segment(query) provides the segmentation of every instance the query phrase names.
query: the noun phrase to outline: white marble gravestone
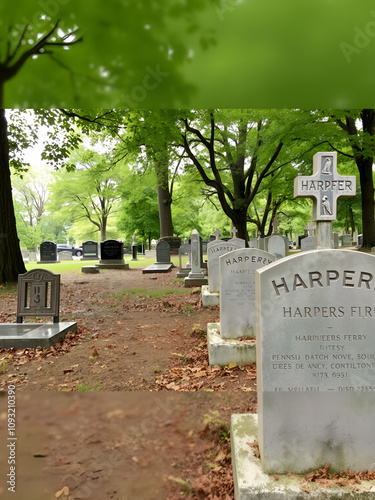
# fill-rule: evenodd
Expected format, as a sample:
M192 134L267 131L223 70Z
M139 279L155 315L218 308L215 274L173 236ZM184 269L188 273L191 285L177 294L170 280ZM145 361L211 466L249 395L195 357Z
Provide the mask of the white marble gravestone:
M201 248L200 237L198 232L195 228L191 234L191 270L188 275L184 280L184 286L187 287L199 286L207 284L207 279L204 274L201 267Z
M255 270L267 265L275 261L275 256L267 252L261 250L250 248L244 248L231 251L220 257L220 333L223 338L238 338L246 336L251 337L255 337Z
M233 243L231 240L227 241L219 240L215 240L208 243L207 248L207 257L208 271L209 285L208 283L210 293L219 293L220 289L219 260L220 256L241 247L238 243Z
M278 259L282 258L286 256L286 248L285 241L284 237L278 234L273 234L268 238L267 249L268 247L268 252L275 255L277 259Z
M256 272L257 314L257 351L258 439L263 471L270 473L298 473L321 468L329 461L332 470L367 470L375 466L375 308L374 304L375 274L375 257L367 254L357 254L344 250L317 250L297 255L270 265Z
M252 248L245 248L232 251L220 257L220 323L207 323L207 337L209 360L209 366L219 365L224 366L234 362L240 365L255 362L255 344L254 340L255 320L255 270L266 265L275 260L275 256L264 251Z

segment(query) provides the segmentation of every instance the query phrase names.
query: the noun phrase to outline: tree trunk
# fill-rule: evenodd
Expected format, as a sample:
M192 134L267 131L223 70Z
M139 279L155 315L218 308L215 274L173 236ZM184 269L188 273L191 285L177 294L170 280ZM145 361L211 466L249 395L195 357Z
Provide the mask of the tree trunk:
M11 179L9 165L9 146L7 134L7 124L4 109L0 109L0 180L1 178L0 188L0 283L13 282L18 281L18 275L26 272L20 249L16 226L16 222L12 197Z
M356 162L360 173L360 181L362 200L362 212L363 234L363 247L371 248L371 247L375 246L375 233L374 210L374 191L372 173L372 167L373 157L369 158L356 158Z
M160 237L173 236L173 226L171 210L172 198L169 188L169 172L167 159L157 163L156 168L158 201L160 228Z
M100 227L100 231L101 239L102 242L106 240L106 234L107 222L107 218L105 217L102 218L102 223Z

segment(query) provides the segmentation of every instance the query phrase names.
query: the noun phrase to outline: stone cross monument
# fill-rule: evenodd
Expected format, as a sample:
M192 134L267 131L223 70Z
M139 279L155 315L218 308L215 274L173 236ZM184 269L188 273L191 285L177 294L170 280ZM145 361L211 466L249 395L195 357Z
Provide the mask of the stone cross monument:
M313 201L312 220L316 222L317 249L333 248L332 221L336 219L337 198L354 196L356 193L356 176L342 176L337 173L337 152L319 152L314 155L313 160L313 176L297 176L294 180L294 197L298 198L303 197L310 197Z
M238 230L233 226L231 230L231 234L232 238L236 238L237 236L237 234Z
M304 226L304 228L307 232L309 237L310 236L313 236L313 232L316 228L316 227L311 220L308 225Z

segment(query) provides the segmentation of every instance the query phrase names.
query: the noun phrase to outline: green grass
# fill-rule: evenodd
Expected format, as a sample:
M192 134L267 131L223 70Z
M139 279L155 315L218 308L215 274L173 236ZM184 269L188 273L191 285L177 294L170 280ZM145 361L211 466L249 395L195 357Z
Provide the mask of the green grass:
M35 269L46 269L58 274L61 274L65 272L74 272L80 274L81 272L81 267L87 265L94 265L98 263L98 260L73 260L71 261L62 261L56 264L38 264L35 262L26 263L25 265L28 271ZM124 258L125 262L128 263L130 268L142 268L154 264L157 258L148 259L143 258L145 257L139 255L137 261L132 261L130 255L125 255ZM178 268L179 262L178 256L172 256L171 260Z
M96 382L92 387L91 385L84 382L82 382L78 384L77 389L78 392L97 392L101 390L101 384L98 382Z
M131 289L127 289L123 291L118 294L109 294L108 297L119 298L128 295L132 298L138 297L142 297L161 298L165 296L174 294L178 295L182 295L190 293L190 290L186 289L177 289L155 290L149 290L146 288L133 288Z
M10 293L16 293L18 287L16 282L12 282L14 283L8 283L0 285L0 296L3 295Z

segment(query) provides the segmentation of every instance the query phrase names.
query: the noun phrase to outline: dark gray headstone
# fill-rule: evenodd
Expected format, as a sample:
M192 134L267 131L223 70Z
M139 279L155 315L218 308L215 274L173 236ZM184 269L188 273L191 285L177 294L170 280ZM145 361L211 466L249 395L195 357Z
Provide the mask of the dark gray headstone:
M116 240L107 240L100 243L101 253L101 261L110 260L123 260L123 243Z
M45 263L47 262L51 263L52 262L57 262L57 244L51 241L45 241L40 244L40 261Z
M60 280L60 275L43 269L35 269L23 274L19 275L18 282L17 324L22 322L24 316L52 316L54 323L59 323Z
M99 257L99 246L97 242L90 240L88 240L82 244L83 255L83 259L98 259Z
M165 241L160 241L157 243L156 250L156 264L160 263L161 264L165 263L169 264L171 263L170 250L170 244Z

